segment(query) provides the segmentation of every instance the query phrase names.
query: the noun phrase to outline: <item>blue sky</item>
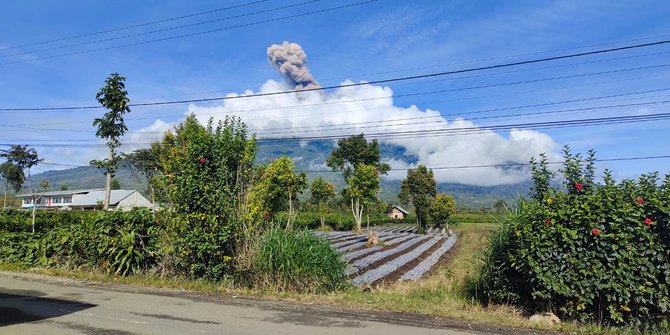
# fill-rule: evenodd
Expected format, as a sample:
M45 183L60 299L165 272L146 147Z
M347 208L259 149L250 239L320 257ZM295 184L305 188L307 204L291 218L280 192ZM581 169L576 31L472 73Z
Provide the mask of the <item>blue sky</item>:
M357 2L322 1L226 20L221 19L303 2L267 1L233 9L119 31L45 44L13 48L22 45L122 27L249 3L254 1L101 1L5 1L0 16L0 48L11 48L0 50L0 108L87 105L96 105L95 94L111 71L126 76L131 103L213 97L248 90L255 92L281 89L282 78L267 61L267 47L286 41L298 43L306 53L311 74L324 86L337 85L346 80L360 82L460 69L661 40L670 38L670 1L549 1L379 1L324 13L237 28L228 28ZM531 122L658 113L666 112L670 93L668 84L670 45L661 46L489 71L378 85L367 91L393 95L392 110L379 111L383 107L358 106L355 113L367 115L358 122L369 122L392 115L424 116L438 111L449 126L458 127L452 122L459 116L478 127ZM537 150L550 150L555 156L561 145L570 144L577 152L595 148L601 158L668 155L669 120L617 125L545 129L513 139L507 131L488 136L490 140L441 138L430 141L420 138L393 142L412 149L427 165L465 165L524 161ZM45 112L0 112L0 143L33 144L48 163L85 164L91 159L105 157L104 147L98 146L91 123L102 111L77 111ZM226 111L234 107L220 102L133 109L127 120L131 131L154 129L179 121L187 112ZM616 171L618 177L632 177L648 171L668 172L669 159L600 163ZM270 116L275 124L292 127L344 124L344 120L292 121L290 113ZM503 117L512 114L655 102L654 104L543 115ZM464 174L444 174L445 181L476 183L478 172L471 170ZM567 101L579 99L592 100L541 107L480 113L485 110ZM217 32L125 47L119 45L225 28ZM189 24L194 26L129 37L123 36ZM249 127L264 132L270 123L253 123ZM38 170L66 168L43 165ZM543 81L523 84L512 83L539 79ZM627 94L602 100L591 98ZM438 90L451 92L415 95ZM258 102L263 107L278 101ZM61 57L62 53L83 53ZM496 177L483 184L495 184ZM248 107L236 105L238 111ZM574 78L548 79L569 76Z

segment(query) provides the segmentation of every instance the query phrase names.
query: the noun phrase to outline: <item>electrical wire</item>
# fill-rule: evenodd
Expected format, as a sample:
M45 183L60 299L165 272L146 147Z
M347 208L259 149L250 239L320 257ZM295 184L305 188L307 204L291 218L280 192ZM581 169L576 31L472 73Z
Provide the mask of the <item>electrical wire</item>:
M0 63L0 66L37 61L90 53L109 50L113 50L125 47L141 45L177 39L196 36L229 30L247 27L286 20L301 17L354 7L379 1L380 0L369 0L365 1L318 10L291 15L262 20L220 28L197 32L184 34L161 38L117 45L108 47L104 47L80 51L35 58L26 59L8 62Z

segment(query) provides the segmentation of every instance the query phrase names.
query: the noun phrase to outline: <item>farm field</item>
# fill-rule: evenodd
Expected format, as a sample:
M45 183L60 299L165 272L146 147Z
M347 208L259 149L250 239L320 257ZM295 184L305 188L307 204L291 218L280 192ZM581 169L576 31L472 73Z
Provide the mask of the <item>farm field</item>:
M380 241L379 245L373 246L368 246L368 235L366 231L360 233L348 232L317 232L316 234L330 241L335 250L350 264L347 272L355 286L360 286L377 284L394 281L416 281L430 271L447 253L455 244L457 240L457 235L448 236L448 234L438 229L429 229L426 234L417 234L415 225L404 224L375 227L370 230L377 233Z

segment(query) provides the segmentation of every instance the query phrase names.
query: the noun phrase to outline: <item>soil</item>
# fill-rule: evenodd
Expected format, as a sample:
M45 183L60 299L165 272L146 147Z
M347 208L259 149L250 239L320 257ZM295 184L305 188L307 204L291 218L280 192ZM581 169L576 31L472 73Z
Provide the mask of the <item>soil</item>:
M381 266L389 261L402 255L410 252L421 245L421 244L426 242L427 240L419 242L407 249L403 250L403 251L383 258L365 267L361 268L356 272L350 276L352 278L364 273L369 270ZM399 245L396 244L392 245L385 245L381 250L376 252L382 252L387 250L396 248ZM371 254L368 254L357 258L350 261L350 264L353 264L357 260L368 256Z
M446 240L446 238L442 238L440 241L413 260L407 263L387 276L373 283L372 286L374 287L382 285L386 283L394 283L398 281L406 272L412 269L420 263L438 249L439 249ZM438 265L440 261L444 256L453 251L450 249L447 253L443 254L435 265L427 272L421 278L429 276L430 272Z

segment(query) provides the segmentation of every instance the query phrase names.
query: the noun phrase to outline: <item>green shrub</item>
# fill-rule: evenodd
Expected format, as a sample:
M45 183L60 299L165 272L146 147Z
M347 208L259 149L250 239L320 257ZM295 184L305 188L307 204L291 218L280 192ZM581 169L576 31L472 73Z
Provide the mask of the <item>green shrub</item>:
M348 231L353 229L355 223L352 215L348 213L331 212L324 215L325 225L329 226L338 231ZM317 229L320 225L320 217L318 212L308 212L299 212L293 225L298 228L313 229ZM370 225L374 226L386 224L403 223L416 223L416 217L411 217L403 219L396 219L392 218L387 215L378 215L370 215ZM282 212L277 215L275 220L279 222L284 222L287 218L287 212ZM363 219L363 226L367 226L367 218L364 214Z
M237 118L227 118L215 125L211 119L206 127L199 124L194 115L190 115L187 119L176 127L174 133L166 133L161 144L162 148L161 164L165 172L157 182L165 191L169 205L176 217L174 221L175 227L174 255L177 268L192 277L216 281L221 279L230 268L230 260L234 255L235 239L243 227L245 213L251 216L256 209L247 207L245 201L253 176L253 163L256 152L256 143L253 135L248 139L246 126ZM250 221L248 227L255 221Z
M0 231L0 261L28 265L39 265L48 267L77 268L81 267L98 268L123 275L134 273L150 268L155 263L158 252L158 233L159 227L148 209L138 209L128 212L113 211L107 212L79 212L59 211L40 213L40 217L49 219L53 224L51 229L39 229L36 233ZM1 218L21 218L24 213L16 212Z
M84 218L92 218L95 213L88 211L67 211L45 210L38 210L36 213L36 233L48 231L57 226L66 226L78 223ZM0 230L11 232L28 232L32 231L32 211L23 209L0 209Z
M347 285L346 264L332 248L328 242L305 230L288 230L273 228L262 237L258 245L254 263L253 285L283 291L320 292L326 292L339 289Z
M625 180L616 183L607 171L602 185L593 181L593 153L584 165L579 156L573 156L566 150L566 162L563 170L565 192L542 186L549 171L544 160L534 166L533 173L537 188L532 200L521 200L518 211L510 215L499 234L495 236L477 286L478 297L486 301L518 303L530 309L552 310L565 318L616 325L646 326L659 324L670 321L670 227L670 174L660 184L656 173L641 176L637 181Z

